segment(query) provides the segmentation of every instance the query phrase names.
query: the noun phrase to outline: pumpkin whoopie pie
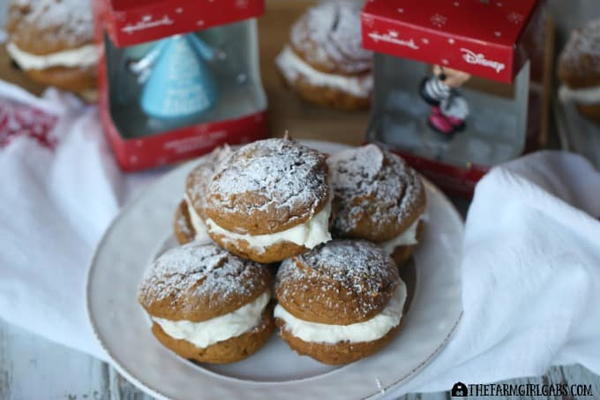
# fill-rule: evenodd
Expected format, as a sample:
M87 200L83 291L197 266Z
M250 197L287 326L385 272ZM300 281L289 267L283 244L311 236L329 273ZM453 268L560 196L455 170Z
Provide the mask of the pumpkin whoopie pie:
M169 250L156 259L147 271L139 287L138 300L152 320L152 332L162 344L180 356L197 362L218 363L229 363L241 360L253 354L265 344L274 329L271 303L271 291L272 275L269 268L252 261L242 259L214 245L192 242Z
M98 52L93 40L94 27L90 0L12 0L9 5L9 9L6 29L8 34L7 51L16 64L34 81L78 93L89 100L93 100L95 95Z
M360 20L361 2L341 0L323 2L309 9L292 27L289 44L285 46L276 59L277 66L287 85L304 100L320 105L348 111L369 108L373 86L372 65L372 53L362 48L360 30Z
M275 308L274 314L281 338L294 350L300 354L309 356L323 363L334 365L349 363L374 354L391 341L399 329L407 293L406 287L393 260L379 247L367 241L351 240L334 240L303 254L284 261L278 270L275 291L278 304Z
M363 239L371 241L381 246L400 266L410 258L423 233L424 227L424 215L426 207L426 192L422 181L418 173L408 166L404 160L395 154L383 150L375 145L371 144L362 147L346 150L332 155L328 160L331 176L331 183L334 193L334 204L335 216L332 229L335 237Z
M204 185L196 186L202 193L203 201L198 201L188 192L193 207L204 222L209 236L219 245L238 256L263 263L274 263L309 250L331 239L329 228L331 209L331 197L326 159L324 154L288 139L269 139L249 144L239 148L221 162Z

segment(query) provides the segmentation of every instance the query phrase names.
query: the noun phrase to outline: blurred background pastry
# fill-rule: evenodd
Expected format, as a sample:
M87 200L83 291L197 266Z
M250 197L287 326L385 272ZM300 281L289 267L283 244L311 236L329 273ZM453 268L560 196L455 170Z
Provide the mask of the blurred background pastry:
M93 22L91 10L91 2L87 0L11 0L9 7L6 29L8 36L6 47L7 51L17 65L33 80L39 83L78 93L89 101L95 98L96 77L96 68L98 56L97 49L93 42Z
M343 0L336 0L321 3L307 11L293 26L291 30L290 40L276 59L277 65L287 85L302 98L313 103L343 110L353 110L369 108L373 86L372 67L372 53L361 48L360 11L363 3L359 1Z
M575 103L579 111L588 118L600 123L600 18L590 22L582 28L573 31L560 57L559 66L559 75L563 84L560 89L560 96L563 101L571 101Z

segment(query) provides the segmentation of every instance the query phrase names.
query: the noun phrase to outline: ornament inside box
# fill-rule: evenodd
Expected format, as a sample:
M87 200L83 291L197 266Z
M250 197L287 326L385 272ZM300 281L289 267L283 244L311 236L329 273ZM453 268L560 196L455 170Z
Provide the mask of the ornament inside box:
M363 47L375 51L375 93L368 139L401 154L411 164L443 188L454 194L472 194L476 182L493 166L515 158L544 144L546 139L549 99L549 84L552 71L552 27L547 22L544 5L539 0L423 0L416 4L409 0L368 0L362 12Z
M96 23L96 37L101 49L99 72L100 109L103 126L121 168L125 170L138 170L157 166L201 155L224 143L243 143L263 138L267 135L266 116L266 99L259 72L256 18L264 12L264 0L151 0L142 2L129 0L94 0L94 11Z

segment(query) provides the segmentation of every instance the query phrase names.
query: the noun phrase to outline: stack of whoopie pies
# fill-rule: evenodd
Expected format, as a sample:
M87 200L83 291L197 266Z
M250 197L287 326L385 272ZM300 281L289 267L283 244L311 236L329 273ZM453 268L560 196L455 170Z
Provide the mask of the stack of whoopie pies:
M292 350L328 364L344 364L369 356L391 341L400 328L407 292L398 272L411 256L423 233L426 198L422 180L401 158L374 145L348 150L329 156L289 139L269 139L252 143L235 150L224 148L215 151L188 175L183 199L176 212L174 226L175 235L180 244L157 258L147 271L139 288L138 300L152 318L152 331L162 344L183 357L200 362L224 363L238 361L253 354L266 342L275 326Z

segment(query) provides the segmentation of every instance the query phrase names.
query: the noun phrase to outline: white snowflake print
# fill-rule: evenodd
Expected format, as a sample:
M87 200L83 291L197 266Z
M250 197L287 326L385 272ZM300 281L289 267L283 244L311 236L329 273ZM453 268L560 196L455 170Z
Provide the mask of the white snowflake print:
M429 40L427 38L423 38L422 40L421 38L421 42L424 44L429 44Z
M515 24L519 24L523 22L524 20L524 16L521 14L516 12L512 12L507 15L507 20L512 23Z
M235 3L235 7L241 9L245 9L247 8L249 4L249 0L236 0Z
M431 23L435 26L438 27L443 27L446 23L448 19L447 17L441 14L437 13L430 18Z

